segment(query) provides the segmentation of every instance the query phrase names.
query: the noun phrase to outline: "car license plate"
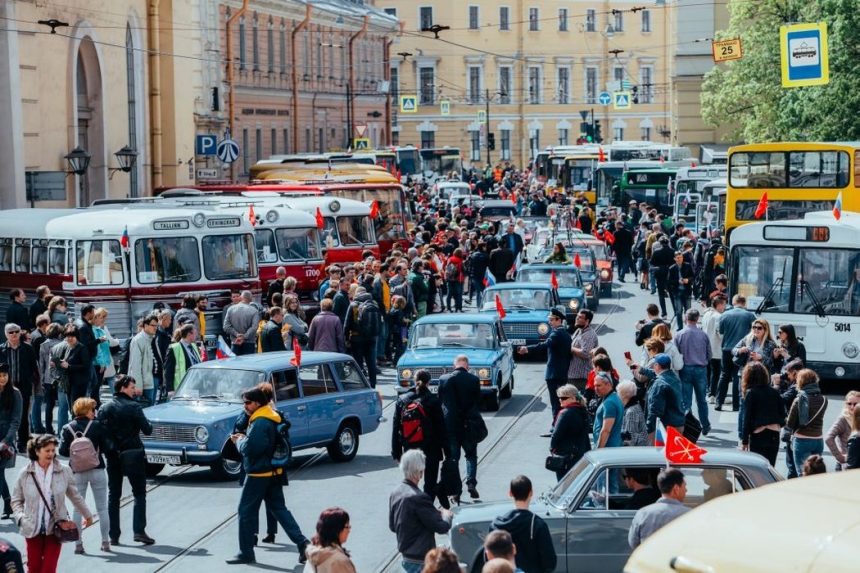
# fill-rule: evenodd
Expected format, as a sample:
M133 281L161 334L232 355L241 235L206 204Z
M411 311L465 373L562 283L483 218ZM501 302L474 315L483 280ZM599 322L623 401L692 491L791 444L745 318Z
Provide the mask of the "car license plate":
M181 464L181 460L179 455L168 455L146 454L147 463L154 464L164 464L177 465Z
M526 344L526 343L525 339L519 338L515 339L509 339L509 342L513 345L518 346L522 346Z
M439 388L438 384L434 384L436 385L430 385L429 387L429 391L434 394L438 394Z

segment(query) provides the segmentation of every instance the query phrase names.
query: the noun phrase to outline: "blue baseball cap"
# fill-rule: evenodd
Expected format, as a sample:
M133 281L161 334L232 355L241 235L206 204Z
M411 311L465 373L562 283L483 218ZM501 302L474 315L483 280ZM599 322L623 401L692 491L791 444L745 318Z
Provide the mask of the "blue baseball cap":
M653 359L655 363L660 365L664 369L671 367L672 361L671 357L668 354L662 353L655 355Z

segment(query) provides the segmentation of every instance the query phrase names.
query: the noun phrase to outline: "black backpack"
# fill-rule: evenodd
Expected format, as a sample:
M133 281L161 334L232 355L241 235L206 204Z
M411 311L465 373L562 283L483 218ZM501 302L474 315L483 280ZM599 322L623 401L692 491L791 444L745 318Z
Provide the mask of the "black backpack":
M363 336L372 338L379 335L380 327L380 312L378 306L372 301L366 301L361 304L358 309L358 321L359 333Z

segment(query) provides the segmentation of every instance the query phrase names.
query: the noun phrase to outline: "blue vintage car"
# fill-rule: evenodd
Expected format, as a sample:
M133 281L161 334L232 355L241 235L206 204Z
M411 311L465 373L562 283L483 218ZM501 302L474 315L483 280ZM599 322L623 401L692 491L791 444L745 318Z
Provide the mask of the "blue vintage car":
M565 306L566 319L569 326L573 325L576 314L587 305L585 290L579 269L570 263L564 264L536 264L523 265L517 275L518 282L533 283L550 283L554 272L560 288L557 289L561 304Z
M273 352L205 362L189 368L174 396L167 402L143 410L153 426L152 436L142 436L150 475L158 474L165 465L208 465L216 475L225 479L237 476L241 465L222 456L237 417L243 412L242 393L262 382L272 382L278 408L287 415L291 423L290 435L292 448L326 447L330 456L337 461L350 461L358 451L359 435L375 431L383 419L381 395L370 387L362 371L351 357L343 354L322 352L303 352L299 368L290 363L293 352Z
M480 378L482 393L490 410L498 410L501 398L510 398L514 385L514 364L512 348L505 335L502 325L497 316L489 314L434 314L419 319L410 330L408 346L397 365L399 385L397 393L403 393L411 386L415 372L420 369L427 369L431 375L431 391L437 391L439 378L444 374L452 371L455 357L463 353L469 357L470 371Z
M497 294L507 315L502 321L507 340L514 346L519 346L535 344L546 339L551 329L547 320L550 310L555 309L565 311L560 302L558 293L548 283L534 283L519 282L499 283L485 290L481 312L486 313L497 313L495 298Z
M587 305L590 310L597 311L601 294L604 292L603 282L599 271L597 260L592 250L586 245L577 243L572 245L566 245L566 252L573 261L578 253L580 257L580 265L579 269L585 292ZM539 260L543 261L552 254L552 247L549 247L541 252L539 256Z

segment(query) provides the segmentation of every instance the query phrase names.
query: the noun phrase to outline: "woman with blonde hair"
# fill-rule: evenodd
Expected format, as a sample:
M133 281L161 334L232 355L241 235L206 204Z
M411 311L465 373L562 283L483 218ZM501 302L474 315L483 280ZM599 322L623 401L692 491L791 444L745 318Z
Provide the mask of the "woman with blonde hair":
M732 351L735 363L741 369L750 361L761 362L770 373L774 368L774 352L776 345L771 333L769 322L764 319L756 319L752 323L750 332L739 341Z
M823 422L828 402L825 396L821 393L818 376L812 369L804 369L797 373L797 383L798 393L791 406L785 426L792 432L791 446L793 451L795 467L802 467L806 459L813 454L821 455L823 451Z
M665 323L660 323L653 327L651 336L657 338L663 342L664 346L664 353L668 354L672 361L671 369L677 374L684 366L683 356L676 346L671 333L669 325Z
M562 468L555 470L556 476L559 482L571 467L590 449L588 415L584 399L574 384L566 384L556 389L556 394L560 402L561 407L554 422L551 436L550 451L552 455L566 458Z
M846 469L849 439L852 433L852 422L855 411L860 411L857 405L860 404L860 391L852 390L847 393L841 415L832 424L825 437L825 443L836 460L836 471Z
M285 295L284 299L282 332L286 349L293 349L293 340L297 338L299 343L303 348L307 341L308 324L304 321L304 316L301 310L301 305L297 296L293 295Z
M108 317L108 311L104 307L100 307L95 310L93 317L93 332L95 337L98 341L97 351L93 361L96 367L99 385L107 385L112 388L113 383L116 373L110 348L119 346L119 340L112 336L107 326L106 321ZM91 397L97 399L98 395L98 388L92 389Z
M855 407L852 416L852 433L848 441L845 469L856 469L860 468L860 407Z

